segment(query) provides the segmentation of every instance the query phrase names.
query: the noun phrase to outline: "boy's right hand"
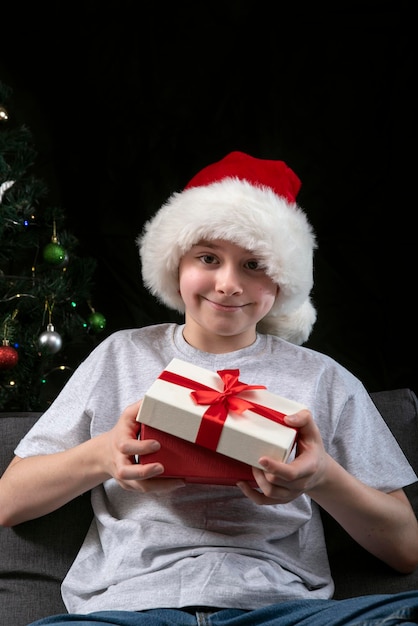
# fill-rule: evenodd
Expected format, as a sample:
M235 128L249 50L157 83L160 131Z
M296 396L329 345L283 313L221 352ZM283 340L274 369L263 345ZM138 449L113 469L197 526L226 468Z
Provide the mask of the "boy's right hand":
M146 455L159 449L161 445L155 440L138 440L140 425L136 418L141 402L141 400L125 408L114 428L104 435L108 440L107 471L118 483L123 489L145 493L154 492L170 492L186 485L182 479L166 478L158 478L164 471L163 465L159 463L146 463ZM144 460L140 463L136 462L138 457Z

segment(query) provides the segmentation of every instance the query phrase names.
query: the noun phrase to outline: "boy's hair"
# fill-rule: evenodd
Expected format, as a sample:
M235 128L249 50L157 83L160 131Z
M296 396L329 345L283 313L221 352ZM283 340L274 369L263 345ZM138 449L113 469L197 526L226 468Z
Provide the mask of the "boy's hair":
M206 167L195 175L182 192L175 192L145 225L137 240L140 252L144 284L164 305L184 313L184 304L178 290L178 268L181 257L195 244L204 239L228 240L252 252L265 263L267 273L280 288L276 301L268 315L258 323L259 332L274 334L294 343L302 345L308 338L317 316L310 298L313 281L313 255L316 245L314 232L305 214L295 201L301 185L299 178L283 161L258 159L241 152L232 152L220 160Z

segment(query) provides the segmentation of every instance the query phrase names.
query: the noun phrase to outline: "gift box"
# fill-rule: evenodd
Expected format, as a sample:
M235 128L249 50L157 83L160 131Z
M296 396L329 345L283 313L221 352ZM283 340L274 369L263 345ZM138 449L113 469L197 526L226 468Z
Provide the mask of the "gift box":
M164 465L163 477L181 478L186 482L233 486L239 481L246 481L256 486L252 472L251 466L208 449L166 433L145 424L141 424L140 439L154 439L159 441L161 445L160 450L144 456L144 463L151 463L158 462Z
M213 372L178 359L173 359L145 394L136 420L141 423L245 464L261 468L257 460L262 456L268 456L280 461L286 461L295 443L297 431L284 425L283 416L299 411L303 405L271 393L262 385L249 385L239 380L239 370L235 369Z

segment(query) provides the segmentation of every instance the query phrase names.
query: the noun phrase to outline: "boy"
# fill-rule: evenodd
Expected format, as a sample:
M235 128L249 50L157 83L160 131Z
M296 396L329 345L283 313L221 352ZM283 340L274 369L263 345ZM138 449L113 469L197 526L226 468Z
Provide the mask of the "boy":
M167 625L254 626L302 624L312 626L418 623L418 592L335 601L318 507L323 507L365 548L398 571L408 573L418 565L418 524L402 488L418 480L361 383L331 358L300 346L309 336L316 314L310 298L315 235L296 199L301 181L284 162L258 159L235 151L199 172L181 193L175 193L146 225L138 239L144 283L165 304L184 313L184 324L165 324L116 332L101 343L79 367L51 407L16 448L16 455L0 482L0 523L11 526L48 513L90 489L95 517L83 545L61 588L68 614L38 620L35 625L71 625L157 626ZM136 419L142 396L174 356L210 370L239 369L242 382L266 386L269 391L296 401L309 408L285 418L288 425L299 429L296 451L286 464L263 456L259 461L264 470L252 468L257 488L243 481L232 487L185 483L182 479L162 478L163 465L146 462L146 455L160 448L157 440L138 440L139 425Z

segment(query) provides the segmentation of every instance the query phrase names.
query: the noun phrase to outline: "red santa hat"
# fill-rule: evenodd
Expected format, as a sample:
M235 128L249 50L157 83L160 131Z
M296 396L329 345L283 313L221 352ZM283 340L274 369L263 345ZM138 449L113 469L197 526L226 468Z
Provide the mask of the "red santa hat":
M180 259L191 247L202 239L220 239L230 241L254 253L266 266L267 273L279 287L279 293L269 314L258 323L259 332L274 334L296 344L303 344L308 338L317 316L310 298L313 281L313 254L316 247L315 235L306 215L295 201L302 182L283 161L258 159L241 152L232 152L219 161L207 166L195 175L182 192L175 192L145 225L137 240L140 252L144 284L164 305L184 313L184 303L178 291L178 269Z

